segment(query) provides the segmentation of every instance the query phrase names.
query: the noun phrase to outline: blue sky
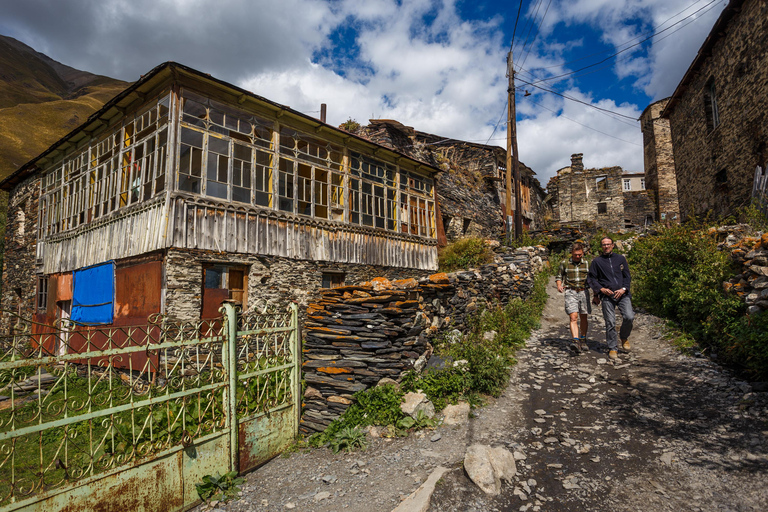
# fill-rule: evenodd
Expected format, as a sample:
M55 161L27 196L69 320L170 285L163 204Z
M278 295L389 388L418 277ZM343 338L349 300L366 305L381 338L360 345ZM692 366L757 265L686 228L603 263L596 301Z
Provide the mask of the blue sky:
M649 103L671 95L727 1L723 0L523 0L516 31L515 24L520 1L477 0L216 0L0 0L0 33L16 38L64 64L131 82L161 62L175 60L312 115L318 115L320 103L328 103L328 121L337 125L350 117L364 123L373 118L394 119L422 131L505 147L506 55L514 38L520 159L534 169L543 185L579 151L587 167L620 166L629 171L642 171L642 136L636 119Z

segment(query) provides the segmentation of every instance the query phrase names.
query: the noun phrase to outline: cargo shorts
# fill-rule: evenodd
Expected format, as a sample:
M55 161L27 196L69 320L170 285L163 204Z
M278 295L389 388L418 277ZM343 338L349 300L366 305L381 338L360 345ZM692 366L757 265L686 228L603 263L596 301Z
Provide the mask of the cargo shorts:
M591 314L591 303L589 293L589 289L585 288L584 290L578 291L571 289L565 289L565 310L568 315L573 313L586 314Z

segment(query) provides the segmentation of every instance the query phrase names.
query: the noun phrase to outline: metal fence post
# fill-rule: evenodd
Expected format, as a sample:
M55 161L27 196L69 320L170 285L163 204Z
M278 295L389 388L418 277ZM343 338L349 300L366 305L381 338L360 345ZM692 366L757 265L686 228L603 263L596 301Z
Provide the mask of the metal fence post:
M290 303L291 315L291 349L293 358L292 379L294 398L294 403L296 403L296 427L294 436L297 432L300 424L302 411L301 380L302 349L300 345L301 341L298 324L298 306L294 303Z
M239 428L237 416L237 357L236 352L237 330L237 313L234 306L228 303L223 304L226 326L225 325L226 339L225 343L226 351L224 355L225 360L224 364L229 380L227 396L227 419L230 435L230 471L239 471L238 452L238 438Z

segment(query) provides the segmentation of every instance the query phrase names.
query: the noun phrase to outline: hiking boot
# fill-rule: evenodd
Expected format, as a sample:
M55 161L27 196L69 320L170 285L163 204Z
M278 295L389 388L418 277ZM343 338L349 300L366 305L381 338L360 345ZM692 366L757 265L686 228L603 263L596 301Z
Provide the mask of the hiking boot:
M628 352L631 350L631 346L629 341L627 340L629 339L625 339L621 340L621 345L623 350Z
M618 358L618 354L617 350L609 350L608 357L612 360L617 360Z
M568 347L571 352L575 355L577 355L580 353L580 349L579 340L577 339L573 339L569 345Z
M579 348L581 352L587 352L589 349L587 345L586 338L586 336L582 336L579 340Z

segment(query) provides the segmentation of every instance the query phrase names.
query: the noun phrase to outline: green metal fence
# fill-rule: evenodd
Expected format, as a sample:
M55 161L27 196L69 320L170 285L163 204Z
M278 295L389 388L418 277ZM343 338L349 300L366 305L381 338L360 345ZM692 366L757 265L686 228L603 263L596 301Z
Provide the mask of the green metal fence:
M226 303L221 318L209 321L175 322L156 314L142 326L90 327L64 321L54 327L38 324L11 313L4 313L3 324L8 332L0 340L0 510L183 510L198 501L194 486L206 474L248 470L282 450L297 433L299 397L299 364L296 305L286 309L263 307L257 312L242 314Z

